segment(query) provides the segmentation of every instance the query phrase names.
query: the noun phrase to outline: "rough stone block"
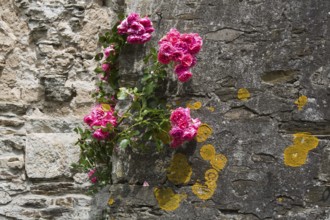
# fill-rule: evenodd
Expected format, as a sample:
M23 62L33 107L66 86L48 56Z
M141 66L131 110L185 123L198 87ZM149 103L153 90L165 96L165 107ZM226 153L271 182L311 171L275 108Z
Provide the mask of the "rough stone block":
M77 141L77 136L73 133L55 133L51 134L39 133L34 134L27 135L26 154L26 158L25 162L26 172L29 178L54 178L64 176L72 176L69 170L71 164L78 161L79 157L79 148L73 144Z

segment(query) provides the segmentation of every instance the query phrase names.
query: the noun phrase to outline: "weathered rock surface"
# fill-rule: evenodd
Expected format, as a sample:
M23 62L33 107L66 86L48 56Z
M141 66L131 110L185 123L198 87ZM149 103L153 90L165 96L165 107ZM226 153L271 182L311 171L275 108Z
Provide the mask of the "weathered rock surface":
M330 62L329 55L330 1L320 0L311 1L221 0L63 0L52 1L0 0L0 219L216 219L318 219L330 219L330 168ZM194 78L183 86L172 76L167 94L176 95L177 106L185 106L188 101L199 101L203 104L199 110L192 110L193 117L198 117L213 130L212 134L202 142L192 143L179 150L168 149L161 153L138 154L131 151L117 153L114 158L112 183L94 198L84 195L89 186L86 174L70 173L70 164L78 160L79 150L73 145L77 138L72 132L93 104L90 94L95 87L93 70L96 65L93 56L97 46L98 33L109 29L120 11L149 14L156 29L151 45L156 46L159 39L173 26L182 32L198 32L204 39L203 49L198 56L198 64L192 70ZM213 166L201 157L200 150L205 144L212 144L217 154L222 154L229 160L219 175L214 193L210 199L203 201L193 193L192 186L199 182L204 183L204 173ZM293 135L299 132L308 132L319 139L318 146L309 151L303 165L296 167L286 165L284 151L293 144ZM167 176L168 169L175 153L185 154L192 172L187 184L173 184ZM141 58L146 50L145 45L126 50L131 53L122 59L123 72L127 78L124 83L130 84L138 80L137 74L141 69ZM163 211L155 195L154 189L168 187L175 193L183 196L175 210ZM244 101L237 98L239 88L247 88L251 97ZM299 110L295 102L303 95L307 97L307 103ZM145 180L149 186L143 186Z

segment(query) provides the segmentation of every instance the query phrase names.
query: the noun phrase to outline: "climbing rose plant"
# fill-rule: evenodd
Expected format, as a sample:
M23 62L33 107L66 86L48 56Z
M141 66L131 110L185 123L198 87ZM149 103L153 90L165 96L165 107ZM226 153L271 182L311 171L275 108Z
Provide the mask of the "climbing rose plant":
M201 123L199 119L190 118L190 108L179 108L172 110L167 106L167 98L162 87L166 82L168 65L174 62L174 70L180 82L187 82L192 76L190 70L196 63L196 55L202 48L202 39L197 33L182 34L175 29L171 29L159 42L159 51L152 47L143 60L145 65L139 82L133 87L126 87L121 78L119 57L125 47L131 47L135 44L143 44L149 41L154 30L152 23L148 17L141 18L138 14L132 13L125 18L120 18L121 22L116 23L110 31L99 37L99 41L103 47L102 51L96 54L95 59L100 64L94 71L98 75L97 88L92 95L96 103L89 113L83 118L87 128L76 127L75 131L81 136L76 143L81 147L80 164L73 164L74 168L87 172L90 182L93 183L92 192L110 182L112 155L113 151L124 150L128 147L143 150L154 148L161 151L166 145L176 149L185 143L193 140Z

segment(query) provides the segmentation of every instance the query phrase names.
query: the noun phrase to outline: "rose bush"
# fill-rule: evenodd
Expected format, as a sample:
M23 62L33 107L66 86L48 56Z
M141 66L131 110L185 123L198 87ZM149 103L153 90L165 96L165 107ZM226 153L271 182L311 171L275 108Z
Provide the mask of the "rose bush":
M121 83L121 76L119 66L119 57L124 47L133 46L130 44L143 44L151 39L151 35L154 31L151 20L147 17L141 18L137 13L132 13L125 18L121 18L122 21L115 24L111 31L100 36L99 41L104 49L95 55L95 60L101 62L95 71L98 75L97 89L92 95L95 99L97 104L92 108L90 113L84 117L84 121L87 125L88 129L78 128L74 129L81 135L77 143L81 149L80 163L73 166L77 169L81 169L88 173L89 180L94 184L96 188L109 183L111 174L112 151L117 150L124 150L128 147L139 149L148 147L160 150L169 144L173 148L177 148L186 142L193 140L201 123L199 119L193 119L190 115L190 109L180 107L171 112L167 105L167 98L164 92L160 90L167 76L167 64L174 62L175 66L174 70L180 82L187 82L192 76L190 69L197 63L196 54L201 50L202 40L198 34L182 34L174 28L159 41L159 52L152 47L144 60L145 66L139 83L134 87L124 87ZM120 103L128 103L125 109L120 109Z

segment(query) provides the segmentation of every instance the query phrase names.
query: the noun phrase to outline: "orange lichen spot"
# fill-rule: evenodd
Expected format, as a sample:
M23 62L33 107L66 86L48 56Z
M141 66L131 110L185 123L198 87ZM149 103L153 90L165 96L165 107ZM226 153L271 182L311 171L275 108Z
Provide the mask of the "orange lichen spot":
M197 132L197 137L196 135L197 142L203 142L207 140L211 135L213 131L213 130L209 125L205 124L201 124Z
M216 156L215 154L215 157L211 159L210 164L211 162L212 167L218 171L222 170L225 166L227 162L227 159L225 155L221 154L217 154Z
M314 136L309 133L305 132L300 132L302 133L298 133L294 134L294 138L293 142L295 146L306 149L308 151L313 149L317 147L319 142L318 138Z
M176 153L178 154L175 154L170 165L167 170L167 176L170 181L175 184L185 184L189 182L192 174L192 169L188 162L187 157L184 155L180 153Z
M308 98L305 96L303 95L301 96L293 103L297 105L298 109L298 110L302 110L303 107L307 104Z
M284 151L284 161L285 165L293 167L298 167L304 165L306 162L308 151L304 149L302 149L294 145L287 147Z
M200 153L201 157L205 160L210 160L215 157L216 152L214 146L210 144L209 144L202 146L202 148L200 149Z
M250 94L248 90L245 88L241 88L240 90L239 88L237 95L238 99L245 101L249 99L250 98Z
M202 107L202 103L198 101L193 103L189 102L187 103L186 107L191 109L192 110L197 110L201 108Z
M110 206L114 204L115 200L111 197L110 199L109 197L108 204L109 206L110 204Z
M154 194L158 202L160 208L167 211L173 211L177 209L179 207L182 200L187 198L187 195L185 194L175 194L171 188L155 188L154 190Z
M211 106L206 108L211 112L214 112L215 110L215 108Z
M206 184L204 185L200 183L195 183L192 187L192 192L199 198L203 200L205 200L210 199L213 195L215 191L216 187L216 183L214 188L214 184L210 187L207 185ZM215 183L216 182L211 182L214 183Z
M101 104L103 111L110 111L111 110L111 106L108 104Z
M217 170L213 169L210 169L206 171L205 174L205 180L208 182L216 182L218 178L218 174Z

